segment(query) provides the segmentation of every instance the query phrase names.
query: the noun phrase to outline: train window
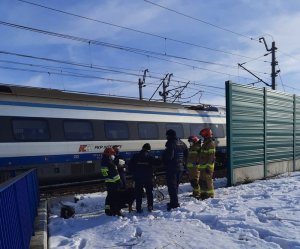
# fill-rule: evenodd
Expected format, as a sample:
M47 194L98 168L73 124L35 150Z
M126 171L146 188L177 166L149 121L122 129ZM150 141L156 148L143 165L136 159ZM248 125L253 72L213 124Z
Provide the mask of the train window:
M200 123L202 124L190 124L190 135L200 136L199 133L200 135L200 131L204 128L209 127L209 125L204 123Z
M92 140L93 138L93 131L91 123L88 121L69 120L65 120L64 123L64 134L66 139L69 140Z
M25 141L45 141L50 139L50 135L47 120L37 119L19 118L21 119L14 119L12 120L12 124L14 136L16 140Z
M166 131L170 129L174 130L175 131L178 138L182 138L184 137L183 126L181 124L175 123L170 123L166 124Z
M225 136L225 125L223 124L210 124L209 126L211 129L213 133L213 136L217 138L224 138Z
M158 128L157 124L153 123L139 123L138 126L138 130L139 138L142 139L158 139Z
M105 126L105 130L106 138L109 139L128 139L129 137L129 131L128 126L126 122L110 121L105 121L104 126Z

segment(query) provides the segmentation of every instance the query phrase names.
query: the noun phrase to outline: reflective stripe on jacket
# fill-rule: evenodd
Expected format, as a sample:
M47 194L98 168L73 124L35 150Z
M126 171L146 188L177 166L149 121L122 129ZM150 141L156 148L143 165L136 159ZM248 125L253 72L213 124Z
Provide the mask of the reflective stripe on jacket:
M119 181L120 181L120 175L119 174L117 175L113 176L115 177L109 178L110 177L105 178L105 182L108 183L115 183ZM101 170L102 172L102 169Z
M108 157L104 155L103 156L101 163L101 173L105 180L105 183L120 183L120 176L118 172L117 167L112 160Z
M208 164L204 165L199 165L197 166L199 170L200 169L205 169L209 168L210 170L214 170L214 164Z

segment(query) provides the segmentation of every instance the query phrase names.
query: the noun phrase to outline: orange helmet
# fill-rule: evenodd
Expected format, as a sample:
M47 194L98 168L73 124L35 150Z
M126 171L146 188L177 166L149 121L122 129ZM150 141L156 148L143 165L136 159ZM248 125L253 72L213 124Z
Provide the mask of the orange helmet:
M115 151L112 147L109 147L105 149L103 153L104 155L108 156L115 155L116 152Z
M200 139L196 136L192 135L193 136L189 136L188 141L189 142L197 143L199 140Z
M211 129L209 128L205 128L200 131L200 135L204 138L208 138L212 137L213 134Z

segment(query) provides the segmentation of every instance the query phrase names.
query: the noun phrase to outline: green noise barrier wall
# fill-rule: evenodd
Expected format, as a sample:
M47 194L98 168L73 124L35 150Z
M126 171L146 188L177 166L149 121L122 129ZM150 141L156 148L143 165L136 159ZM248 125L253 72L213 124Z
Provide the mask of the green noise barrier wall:
M226 84L226 106L227 128L228 176L228 185L243 183L258 179L261 179L296 170L300 170L300 98L294 95L280 92L265 88L258 88L237 84L227 81Z

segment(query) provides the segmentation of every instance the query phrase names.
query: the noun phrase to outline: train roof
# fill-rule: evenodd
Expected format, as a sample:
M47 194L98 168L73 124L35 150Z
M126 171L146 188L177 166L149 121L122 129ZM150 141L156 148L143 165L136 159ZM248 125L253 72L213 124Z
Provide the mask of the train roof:
M170 103L151 101L147 100L131 99L127 97L107 96L100 95L95 93L79 92L66 91L62 90L36 87L14 85L12 84L4 84L0 83L0 95L11 95L21 97L39 98L46 99L53 99L69 101L81 101L93 103L102 103L111 104L126 105L144 107L142 106L149 107L167 108L176 109L186 109L198 111L212 111L217 112L220 110L218 108L213 106L207 105L201 105L193 106L183 105L176 103Z
M18 96L29 97L35 97L53 99L57 99L77 101L95 102L99 103L104 102L102 103L120 104L129 105L146 106L161 107L163 106L167 108L182 108L181 104L168 103L151 101L145 100L131 99L127 97L103 96L96 94L84 92L74 92L55 89L43 88L24 86L13 85L3 84L0 83L0 94L10 94Z

